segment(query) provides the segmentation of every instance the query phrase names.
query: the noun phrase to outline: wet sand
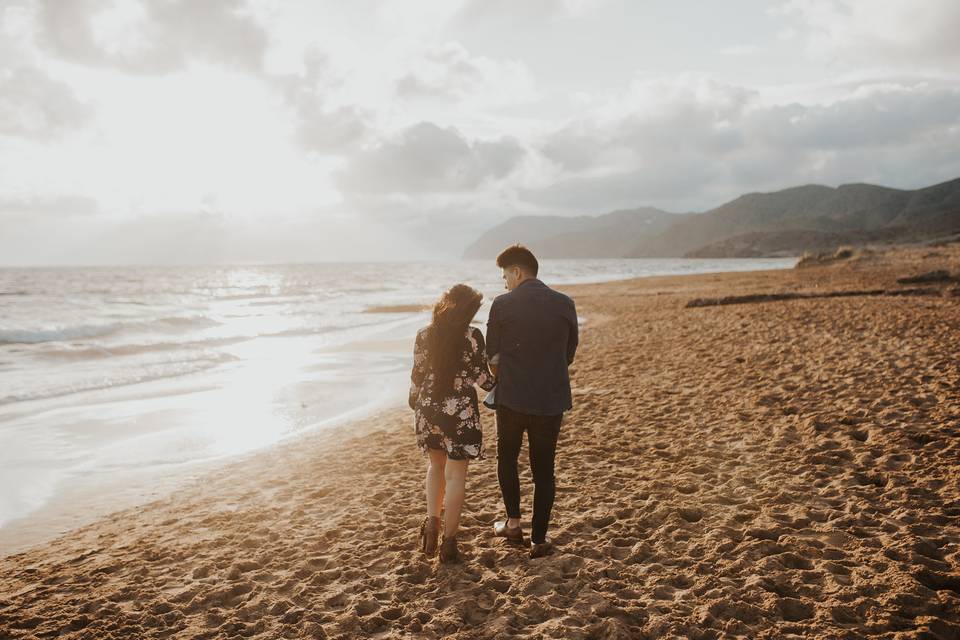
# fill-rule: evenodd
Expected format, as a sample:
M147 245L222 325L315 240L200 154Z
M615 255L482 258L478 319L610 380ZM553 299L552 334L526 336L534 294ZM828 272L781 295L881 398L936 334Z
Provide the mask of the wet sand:
M472 464L460 542L463 562L449 567L415 551L414 537L422 516L423 460L413 445L411 412L398 407L333 432L312 434L238 461L167 498L121 512L0 562L0 638L229 637L623 638L960 637L960 281L924 283L936 291L897 296L898 279L942 269L960 277L960 245L905 250L803 269L645 279L568 288L585 319L580 353L572 369L575 408L566 416L558 452L558 490L551 534L558 546L553 555L536 561L491 535L491 522L503 512L496 480L493 418L484 414L489 459ZM764 299L765 294L842 292L882 291L878 294ZM734 303L688 307L691 300L735 297ZM529 517L530 476L523 464L524 510Z

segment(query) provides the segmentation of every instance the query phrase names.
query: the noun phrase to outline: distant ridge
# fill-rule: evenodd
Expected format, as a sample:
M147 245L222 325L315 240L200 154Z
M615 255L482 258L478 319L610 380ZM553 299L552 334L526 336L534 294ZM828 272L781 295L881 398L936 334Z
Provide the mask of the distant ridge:
M557 216L512 218L488 231L469 247L464 255L469 258L491 258L510 243L522 242L544 257L568 258L677 257L776 257L828 250L842 244L892 243L922 240L960 232L960 178L916 190L902 190L862 183L848 184L834 188L821 185L804 185L767 193L748 193L704 213L674 214L651 208L624 210L600 216L565 218Z
M468 247L464 253L464 258L483 259L495 256L507 245L521 243L529 247L539 256L547 258L623 257L636 247L638 239L647 235L661 233L676 219L676 215L654 208L644 207L629 210L619 210L599 216L564 217L560 216L524 216L511 218L489 230Z

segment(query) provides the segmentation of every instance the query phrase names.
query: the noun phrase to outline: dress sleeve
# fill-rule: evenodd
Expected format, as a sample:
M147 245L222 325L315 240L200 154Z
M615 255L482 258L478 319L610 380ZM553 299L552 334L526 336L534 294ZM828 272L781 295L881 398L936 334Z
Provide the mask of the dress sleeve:
M472 384L476 384L486 391L490 391L496 384L495 380L489 369L485 341L482 333L479 329L473 328L472 333L476 345L471 354L471 367L470 373L472 380Z
M419 394L420 388L426 376L426 365L427 367L423 330L417 333L414 347L413 364L411 372L411 381L408 396L408 404L411 409L415 409L417 398Z

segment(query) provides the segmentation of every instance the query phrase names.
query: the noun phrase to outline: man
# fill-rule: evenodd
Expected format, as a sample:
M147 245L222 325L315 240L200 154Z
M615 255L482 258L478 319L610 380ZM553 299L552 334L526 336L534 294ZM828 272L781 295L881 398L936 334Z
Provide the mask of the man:
M573 361L578 343L578 325L575 305L571 298L553 290L538 279L538 262L530 250L520 245L514 245L504 250L496 259L508 292L495 298L489 314L486 347L497 382L495 392L498 456L498 477L508 520L494 523L495 534L522 545L525 539L520 524L520 497L518 462L524 431L528 436L529 458L534 481L534 497L530 554L532 558L542 557L551 551L552 543L546 535L555 495L554 465L556 448L563 412L572 408L568 367Z

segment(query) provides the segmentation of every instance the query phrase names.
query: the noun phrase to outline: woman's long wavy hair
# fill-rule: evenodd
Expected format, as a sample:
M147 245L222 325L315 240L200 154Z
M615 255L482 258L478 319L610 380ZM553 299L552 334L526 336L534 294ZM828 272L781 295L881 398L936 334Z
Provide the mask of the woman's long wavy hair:
M467 340L466 330L481 305L483 294L464 284L456 284L444 293L434 306L428 336L428 346L429 362L434 374L435 390L447 395L452 392L455 373L461 361Z

